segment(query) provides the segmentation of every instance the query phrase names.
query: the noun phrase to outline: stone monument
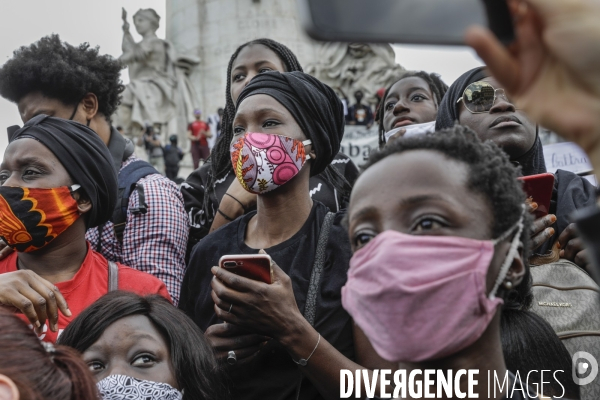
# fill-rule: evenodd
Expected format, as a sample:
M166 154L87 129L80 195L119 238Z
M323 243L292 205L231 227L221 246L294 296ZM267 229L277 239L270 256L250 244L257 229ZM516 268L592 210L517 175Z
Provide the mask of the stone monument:
M318 45L317 56L314 62L307 65L305 70L338 91L338 93L349 99L352 104L354 91L360 90L364 93L364 100L372 104L377 104L376 91L381 88L386 88L399 78L405 70L395 62L395 55L391 46L387 44L343 43L331 42Z
M129 135L138 136L145 124L151 124L162 133L164 138L172 134L178 134L181 144L187 143L187 124L193 117L193 110L200 105L194 88L187 76L192 66L198 64L199 59L193 57L179 56L171 43L155 36L161 19L153 9L141 9L134 14L133 21L137 32L142 36L142 40L136 43L129 30L126 12L123 8L123 36L121 61L129 67L130 82L123 93L122 103L117 112L115 123L122 126Z
M316 58L316 42L310 39L301 28L297 15L296 0L168 0L166 4L166 38L175 46L179 53L200 59L200 63L192 68L190 78L200 98L203 117L216 113L218 108L225 105L226 71L230 56L238 46L250 40L265 37L282 42L295 53L302 65L307 65Z
M365 94L365 100L374 103L376 91L392 82L404 69L394 62L394 52L388 44L322 43L310 39L302 29L298 16L296 0L167 0L166 37L182 55L202 60L191 69L190 78L199 96L204 117L214 113L225 104L226 69L231 55L239 45L256 38L266 37L279 41L289 47L296 55L306 71L314 75L339 91L340 87L349 97L360 88Z

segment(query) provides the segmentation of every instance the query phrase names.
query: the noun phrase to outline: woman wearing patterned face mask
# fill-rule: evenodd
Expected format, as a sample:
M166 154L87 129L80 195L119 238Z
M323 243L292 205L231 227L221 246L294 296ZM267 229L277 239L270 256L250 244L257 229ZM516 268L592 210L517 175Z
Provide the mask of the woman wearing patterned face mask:
M225 93L226 102L222 119L222 131L207 163L190 174L181 189L190 220L190 247L211 232L232 220L256 208L256 195L243 189L236 178L230 160L229 147L234 134L232 122L235 116L235 105L241 92L254 76L267 72L277 71L284 72L303 71L295 55L286 46L271 39L263 38L253 40L243 44L233 53L229 61L227 72L227 87ZM347 155L338 152L330 165L318 174L311 175L309 183L311 198L323 203L333 212L346 208L352 185L358 174L358 169Z
M169 298L164 283L151 275L116 264L111 264L100 254L92 250L85 238L86 229L107 222L117 201L117 180L109 151L97 134L85 126L72 121L40 115L31 120L11 136L0 170L0 238L17 251L0 261L0 304L18 312L20 317L31 324L43 341L55 342L60 333L78 313L110 290L123 289L143 294L158 293Z
M246 214L209 235L194 247L183 286L180 306L205 332L219 359L230 364L234 399L283 399L294 398L319 399L339 396L340 368L362 368L349 359L362 360L354 340L351 319L341 306L341 288L346 280L350 249L345 230L340 224L343 214L329 214L327 207L309 197L309 178L323 170L338 152L344 128L343 106L332 89L307 74L268 72L255 77L240 93L233 125L234 135L231 145L231 158L237 178L246 190L258 195L256 212ZM240 277L215 266L223 255L256 254L263 250L273 258L273 284L268 284Z

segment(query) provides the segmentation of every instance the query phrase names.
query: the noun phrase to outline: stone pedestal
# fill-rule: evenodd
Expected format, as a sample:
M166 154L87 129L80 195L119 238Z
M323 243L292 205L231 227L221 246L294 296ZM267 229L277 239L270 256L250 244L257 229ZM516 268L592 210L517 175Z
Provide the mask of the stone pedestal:
M166 36L181 54L200 57L200 64L193 68L190 78L194 85L200 99L204 119L210 114L216 113L217 109L225 105L226 71L230 56L238 46L250 40L265 37L282 42L292 50L304 66L314 61L316 54L316 43L302 31L298 18L295 0L167 0Z

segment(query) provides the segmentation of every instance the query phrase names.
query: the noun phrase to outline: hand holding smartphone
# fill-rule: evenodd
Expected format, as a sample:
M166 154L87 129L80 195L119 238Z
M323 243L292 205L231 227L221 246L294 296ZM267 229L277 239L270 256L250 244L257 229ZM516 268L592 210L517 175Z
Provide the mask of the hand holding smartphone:
M273 283L273 277L272 260L270 256L266 254L256 254L252 255L225 255L220 258L219 263L219 267L226 269L228 271L240 276L257 281L263 282L269 284Z
M554 184L554 175L550 173L541 174L526 176L517 178L523 182L523 188L528 197L528 201L537 203L538 206L534 213L536 219L543 217L549 213L550 205Z

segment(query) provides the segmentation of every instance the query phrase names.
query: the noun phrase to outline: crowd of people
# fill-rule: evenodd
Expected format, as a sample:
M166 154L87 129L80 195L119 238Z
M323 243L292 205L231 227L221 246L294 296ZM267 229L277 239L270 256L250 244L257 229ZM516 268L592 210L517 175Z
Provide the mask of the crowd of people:
M267 38L242 44L232 55L227 70L226 104L213 121L220 132L209 157L210 128L198 111L188 130L196 169L179 188L173 181L183 154L174 135L161 150L162 165L137 159L133 144L110 124L122 91L119 61L86 45L72 46L53 34L18 50L0 69L0 95L17 105L24 127L11 130L0 173L0 399L340 399L341 370L362 370L367 378L379 370L480 370L474 393L486 399L495 376L508 376L508 384L494 399L598 398L599 381L581 387L571 374L574 351L594 352L598 344L587 321L599 319L598 286L589 276L600 275L600 213L597 188L576 174L560 170L555 174L548 215L536 216L538 205L525 194L521 178L546 172L539 134L541 125L582 146L600 177L600 60L597 4L586 0L527 0L515 13L516 42L508 49L485 28L471 28L465 38L488 65L468 71L448 87L435 72L409 71L383 91L376 113L361 103L363 93L355 92L356 104L349 107L352 122L334 90L306 73L287 46ZM591 311L578 320L577 303L545 313L536 308L539 272L559 263L570 266L548 276L552 288L571 283L569 290L592 289ZM360 169L339 151L346 123L378 126L380 147ZM268 260L266 281L235 273L220 260L225 256L241 260ZM409 126L436 123L429 133L404 136ZM395 382L376 381L376 393L391 392ZM156 146L156 134L147 127L147 145ZM568 319L569 335L561 335L557 326ZM549 383L542 370L559 371ZM585 337L574 350L567 339ZM466 388L466 376L456 384Z

